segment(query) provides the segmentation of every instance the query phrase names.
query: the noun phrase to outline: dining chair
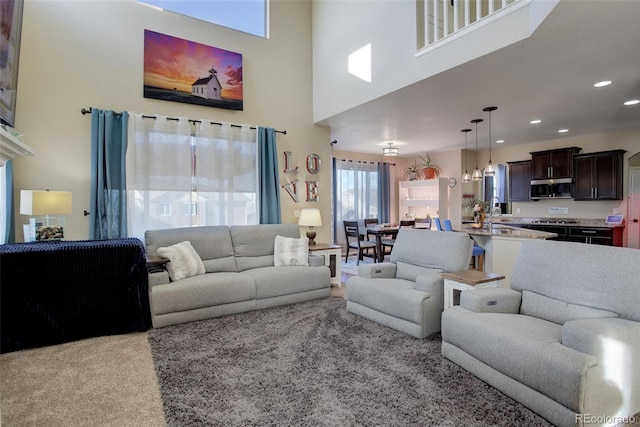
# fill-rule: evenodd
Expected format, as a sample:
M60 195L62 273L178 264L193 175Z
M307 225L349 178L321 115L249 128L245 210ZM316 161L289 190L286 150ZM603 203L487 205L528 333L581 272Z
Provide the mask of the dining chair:
M389 255L395 243L395 239L382 239L381 242L383 255ZM415 225L416 221L414 220L401 220L399 226L399 228L415 228ZM386 247L391 248L388 253L387 251L386 253Z
M440 219L438 217L436 217L432 219L435 224L437 232L438 231L443 231L442 225Z
M347 246L345 256L345 263L348 262L349 250L352 249L356 249L358 257L357 264L359 266L359 261L363 259L364 256L373 257L375 262L377 259L376 243L364 239L364 238L361 234L358 221L343 221Z
M414 228L427 229L431 229L431 227L432 221L430 217L428 218L416 218Z
M369 226L370 225L375 225L379 224L379 222L378 218L366 218L363 220L364 226L365 228ZM366 240L372 241L371 236L367 231L366 236ZM375 240L375 239L376 238L372 239Z
M444 226L444 230L447 231L453 231L452 225L450 220L449 219L445 219L444 221L443 219Z

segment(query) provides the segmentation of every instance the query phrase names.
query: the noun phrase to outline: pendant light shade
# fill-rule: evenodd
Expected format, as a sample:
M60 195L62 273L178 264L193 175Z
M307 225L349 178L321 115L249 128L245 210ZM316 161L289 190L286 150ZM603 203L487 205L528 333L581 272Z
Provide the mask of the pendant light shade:
M468 133L473 129L463 129L460 131L465 133L465 171L462 177L462 182L464 183L471 182L471 176L468 171L468 151L467 147L468 137Z
M472 181L480 181L482 178L482 173L479 168L477 162L478 164L477 158L478 160L478 134L477 129L478 123L483 122L483 119L474 119L470 122L475 124L476 142L476 166L473 172L471 177Z
M387 147L383 148L383 155L386 156L397 156L398 154L398 148L394 147L392 142L388 143L389 147Z
M492 162L491 143L492 139L491 132L491 112L497 110L497 107L493 106L489 107L485 107L482 111L489 112L489 152L490 150L489 156L489 160L485 168L484 172L485 176L495 176L496 169Z

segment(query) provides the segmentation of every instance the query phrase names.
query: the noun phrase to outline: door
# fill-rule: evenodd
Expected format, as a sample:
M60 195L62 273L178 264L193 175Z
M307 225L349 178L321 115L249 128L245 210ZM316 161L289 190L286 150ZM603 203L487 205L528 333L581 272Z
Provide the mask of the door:
M640 249L640 167L629 168L629 188L627 209L628 208L626 225L627 229L628 247Z

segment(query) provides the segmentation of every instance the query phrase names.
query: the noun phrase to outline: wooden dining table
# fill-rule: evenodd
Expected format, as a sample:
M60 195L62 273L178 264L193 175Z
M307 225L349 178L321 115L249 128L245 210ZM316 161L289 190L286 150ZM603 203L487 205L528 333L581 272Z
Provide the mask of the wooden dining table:
M397 236L399 228L398 226L393 226L387 227L379 225L371 225L364 229L365 234L371 234L376 236L376 248L377 252L378 262L384 261L384 254L382 246L382 240L383 236L389 236L390 238L394 238Z

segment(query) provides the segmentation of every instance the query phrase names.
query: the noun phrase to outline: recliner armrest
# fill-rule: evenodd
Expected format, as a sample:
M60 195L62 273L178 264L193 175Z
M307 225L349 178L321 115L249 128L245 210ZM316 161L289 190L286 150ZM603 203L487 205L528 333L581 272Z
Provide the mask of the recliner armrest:
M162 271L161 271L149 273L148 278L148 282L149 288L151 288L156 285L166 284L170 284L170 280L168 272L166 270Z
M522 295L520 292L506 288L487 288L483 289L477 289L461 292L460 297L460 306L471 311L485 313L506 313L515 314L519 313L520 309Z
M362 265L358 266L358 277L367 278L395 278L396 272L396 264L387 262L386 262L372 264Z

